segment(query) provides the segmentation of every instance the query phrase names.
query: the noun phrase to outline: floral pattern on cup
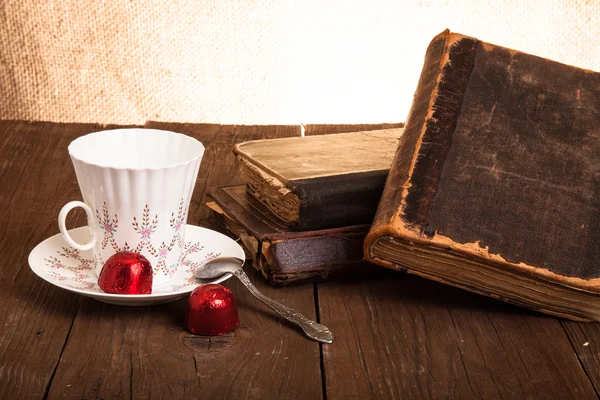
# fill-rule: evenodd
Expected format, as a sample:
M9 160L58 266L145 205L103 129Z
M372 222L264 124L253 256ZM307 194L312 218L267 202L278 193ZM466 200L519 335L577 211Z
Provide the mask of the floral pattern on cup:
M140 241L134 246L126 242L120 247L115 238L115 234L119 228L119 219L116 213L112 218L105 201L103 205L102 213L96 208L96 216L103 233L101 248L104 249L110 246L115 252L124 251L130 251L138 253L145 249L154 257L158 260L153 267L155 276L158 272L170 277L174 276L177 266L175 265L167 265L166 260L169 253L177 246L183 247L183 233L181 228L185 226L188 210L184 208L184 200L181 199L177 212L171 213L171 218L169 224L173 231L172 240L168 243L163 242L156 246L151 242L152 235L158 227L159 223L158 214L151 218L150 208L146 203L139 221L134 215L132 223L133 228L140 236Z

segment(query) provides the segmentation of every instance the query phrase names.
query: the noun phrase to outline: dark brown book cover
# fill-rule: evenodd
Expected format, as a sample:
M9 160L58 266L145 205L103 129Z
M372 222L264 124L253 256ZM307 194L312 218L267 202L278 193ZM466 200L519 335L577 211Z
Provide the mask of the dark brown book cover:
M290 231L273 216L267 208L248 194L244 186L232 186L215 190L209 194L213 201L207 204L220 219L232 235L240 239L241 243L252 260L254 268L260 271L271 283L281 285L350 275L365 266L362 249L363 242L370 225L364 225L314 231L297 232Z
M237 157L249 193L268 208L287 228L300 231L315 230L371 223L373 219L398 142L398 138L402 135L403 128L379 130L251 141L236 145L233 150Z
M600 320L600 74L487 43L473 38L445 31L433 39L426 53L424 65L403 135L396 153L374 223L365 243L366 260L388 267L399 269L551 314L578 320Z

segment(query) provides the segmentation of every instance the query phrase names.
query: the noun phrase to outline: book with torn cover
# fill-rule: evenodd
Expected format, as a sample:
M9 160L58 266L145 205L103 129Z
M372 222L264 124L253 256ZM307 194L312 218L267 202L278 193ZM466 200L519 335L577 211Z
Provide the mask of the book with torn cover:
M379 130L251 141L236 145L233 150L237 157L243 178L246 182L248 192L267 207L287 228L297 230L315 230L371 223L403 128Z
M266 207L250 196L243 185L220 188L209 194L212 200L206 204L234 237L239 238L248 255L252 259L253 265L271 283L281 285L351 275L368 264L363 261L362 245L370 225L364 225L303 232L290 231L273 216Z
M365 242L365 257L368 261L415 274L546 313L581 321L600 321L600 74L480 41L474 38L446 31L433 39L426 52L425 61L405 129L395 156L372 228Z

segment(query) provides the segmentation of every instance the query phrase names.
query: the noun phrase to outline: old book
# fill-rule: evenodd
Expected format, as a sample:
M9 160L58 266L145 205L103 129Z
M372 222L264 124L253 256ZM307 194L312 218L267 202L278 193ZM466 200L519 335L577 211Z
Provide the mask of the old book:
M424 64L404 133L399 144L372 228L365 242L365 257L371 262L398 269L547 313L576 320L600 320L600 74L555 62L446 31L433 39L427 50Z
M251 141L236 145L233 150L239 161L240 168L249 193L268 208L289 228L297 230L313 230L371 223L403 128L382 130Z
M244 186L232 186L218 189L210 193L211 201L206 204L219 218L234 237L238 238L252 260L254 268L260 271L266 279L275 284L281 285L298 282L351 275L367 264L363 261L362 245L370 225L353 226L315 231L295 232L289 230L270 214L269 210L249 195Z

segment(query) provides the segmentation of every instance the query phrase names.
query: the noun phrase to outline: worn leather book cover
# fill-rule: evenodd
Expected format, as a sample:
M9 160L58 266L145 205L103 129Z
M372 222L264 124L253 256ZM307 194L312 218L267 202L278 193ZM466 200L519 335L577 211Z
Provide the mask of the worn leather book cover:
M233 236L239 239L253 263L254 268L260 271L267 280L274 284L281 285L350 275L367 265L363 260L362 245L370 225L363 225L305 232L290 231L273 216L266 207L249 195L243 185L220 188L210 193L212 201L206 204L218 217Z
M236 145L233 150L237 157L249 193L268 208L287 228L297 230L315 230L371 223L374 216L397 145L404 128L381 130L250 141Z
M487 43L473 38L445 31L433 39L427 50L424 64L410 113L392 165L372 228L365 242L365 258L374 263L398 269L547 313L576 320L600 320L600 74Z

